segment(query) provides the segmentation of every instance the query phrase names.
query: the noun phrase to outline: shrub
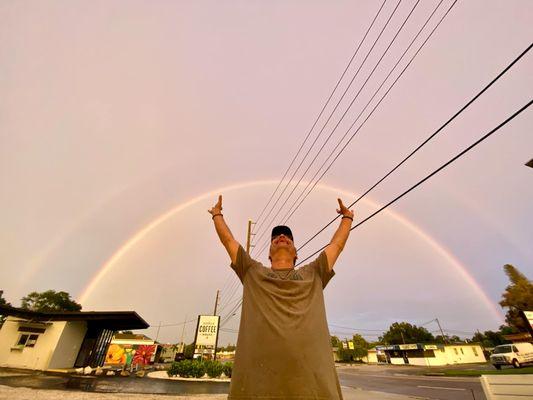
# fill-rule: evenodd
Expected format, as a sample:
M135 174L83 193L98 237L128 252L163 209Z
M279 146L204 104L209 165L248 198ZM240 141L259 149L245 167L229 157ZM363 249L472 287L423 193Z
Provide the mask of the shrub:
M179 367L179 362L173 362L167 371L168 376L171 377L175 376L179 374L178 369L179 371L180 365Z
M192 360L194 361L190 362L190 367L189 376L195 377L196 378L200 378L204 376L206 372L206 370L205 366L203 362L198 360Z
M233 364L234 363L228 362L224 364L223 365L223 371L226 376L226 377L231 378L232 374L232 370Z
M181 377L189 377L191 376L192 366L193 361L189 360L183 360L181 361L172 363L171 366L167 372L168 376L175 376L179 375Z
M211 378L217 378L222 374L223 370L223 366L220 362L212 360L208 361L207 360L204 364L207 375Z

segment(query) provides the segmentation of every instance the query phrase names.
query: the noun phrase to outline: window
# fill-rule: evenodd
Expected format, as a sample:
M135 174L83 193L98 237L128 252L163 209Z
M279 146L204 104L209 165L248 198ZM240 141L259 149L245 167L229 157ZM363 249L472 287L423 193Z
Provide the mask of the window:
M458 355L458 351L457 348L454 348L454 351L456 355Z
M476 348L474 347L472 347L473 352L476 357L478 356L478 353Z
M461 354L465 355L464 354L463 348L460 348Z
M17 343L17 347L34 347L38 338L39 335L35 334L21 334Z

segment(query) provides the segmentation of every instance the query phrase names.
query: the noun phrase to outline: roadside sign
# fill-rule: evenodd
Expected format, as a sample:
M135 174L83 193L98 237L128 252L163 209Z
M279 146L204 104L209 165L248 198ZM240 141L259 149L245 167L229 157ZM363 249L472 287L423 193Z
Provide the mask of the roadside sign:
M416 344L401 344L400 346L399 344L399 349L402 350L414 350L418 349L418 345Z
M217 344L219 328L220 316L206 315L199 315L196 329L194 349L194 359L199 357L204 358L204 355L212 356L214 359L216 355L215 352Z
M526 324L526 327L531 335L533 336L533 311L521 311L520 313Z

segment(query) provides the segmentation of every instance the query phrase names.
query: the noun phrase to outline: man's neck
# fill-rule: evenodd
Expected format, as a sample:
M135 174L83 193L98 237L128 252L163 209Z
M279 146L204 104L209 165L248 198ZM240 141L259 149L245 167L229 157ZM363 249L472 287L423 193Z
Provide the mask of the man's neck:
M288 269L293 269L294 267L294 261L289 257L277 256L279 257L272 257L271 264L271 268L275 270Z

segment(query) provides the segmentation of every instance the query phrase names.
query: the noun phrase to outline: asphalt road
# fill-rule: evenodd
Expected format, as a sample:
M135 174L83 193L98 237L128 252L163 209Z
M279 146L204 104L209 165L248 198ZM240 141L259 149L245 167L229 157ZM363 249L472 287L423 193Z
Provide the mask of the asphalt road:
M337 370L341 385L359 389L399 394L418 397L435 400L486 400L479 378L461 378L421 376L402 373L400 369L396 372L389 370L381 370L362 368L341 368Z

